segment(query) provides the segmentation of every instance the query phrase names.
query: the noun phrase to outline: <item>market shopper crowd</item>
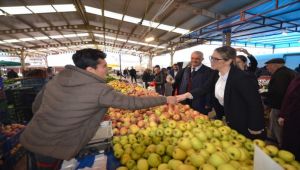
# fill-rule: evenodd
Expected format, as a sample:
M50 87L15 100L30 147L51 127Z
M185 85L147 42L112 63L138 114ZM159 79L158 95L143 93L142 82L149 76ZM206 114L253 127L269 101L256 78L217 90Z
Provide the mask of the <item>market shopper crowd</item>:
M183 67L178 63L167 69L157 65L152 69L146 69L142 75L142 79L146 88L152 85L160 97L139 97L127 96L117 92L106 84L104 79L107 73L107 64L105 60L106 54L99 50L91 49L78 50L73 56L75 66L67 65L64 70L50 80L38 94L32 107L34 116L21 136L21 143L30 153L30 164L33 169L59 169L62 161L71 159L86 145L96 132L99 122L110 107L136 110L161 105L166 103L173 104L180 102L186 103L199 112L207 114L213 110L217 113L214 119L222 119L232 128L251 139L258 138L265 139L267 131L265 125L264 110L266 106L271 108L270 121L271 136L279 146L294 153L298 161L300 157L300 128L299 124L300 79L295 72L284 66L284 59L273 59L265 63L267 69L271 75L269 90L266 94L259 94L257 60L246 50L224 46L215 49L210 58L211 68L202 64L204 56L201 51L194 51L191 55L191 61L187 66ZM123 72L126 77L130 74L132 82L136 82L136 71L133 67ZM248 56L237 55L237 51L244 52ZM246 64L248 59L250 63Z

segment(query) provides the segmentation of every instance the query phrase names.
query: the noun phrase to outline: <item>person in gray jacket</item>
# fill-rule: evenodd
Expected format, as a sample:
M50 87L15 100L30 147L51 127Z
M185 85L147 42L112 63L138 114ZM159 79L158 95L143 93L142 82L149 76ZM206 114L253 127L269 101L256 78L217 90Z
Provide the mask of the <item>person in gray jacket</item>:
M36 97L32 107L34 115L22 134L20 139L21 143L30 153L30 169L59 169L63 160L69 160L77 155L80 150L91 140L98 128L101 120L107 112L109 107L124 109L129 109L133 110L147 108L160 105L167 103L172 104L176 104L176 98L171 96L167 97L160 96L158 97L137 97L124 95L116 91L105 83L105 77L107 73L107 64L105 60L106 54L99 50L93 49L83 49L76 52L72 58L75 66L69 65L65 66L65 69L46 84Z

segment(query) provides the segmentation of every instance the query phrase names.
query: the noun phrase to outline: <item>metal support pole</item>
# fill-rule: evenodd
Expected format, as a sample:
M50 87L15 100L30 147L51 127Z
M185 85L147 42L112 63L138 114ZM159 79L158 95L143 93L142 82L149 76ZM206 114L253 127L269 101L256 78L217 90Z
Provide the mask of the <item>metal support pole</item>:
M122 69L121 56L121 52L119 52L119 61L120 69L120 73L122 73Z
M25 69L25 60L26 58L24 50L22 49L19 57L20 59L21 65L21 67L22 73Z
M153 54L150 54L149 57L148 68L152 68L152 64Z
M231 29L227 29L223 31L223 46L231 46Z
M173 60L175 52L176 52L172 46L170 53L171 61L170 65L171 63L171 67L173 64Z

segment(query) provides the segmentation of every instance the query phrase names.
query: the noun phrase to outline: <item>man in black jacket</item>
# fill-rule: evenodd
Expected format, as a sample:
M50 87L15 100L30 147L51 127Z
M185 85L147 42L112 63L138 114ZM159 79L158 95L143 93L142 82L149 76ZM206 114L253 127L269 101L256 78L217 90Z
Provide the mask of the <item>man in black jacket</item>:
M295 72L292 70L284 66L285 62L284 59L280 58L276 58L270 60L265 63L268 71L272 74L268 89L266 104L271 107L270 118L270 123L271 137L275 139L278 143L280 146L282 143L282 139L281 135L282 133L282 129L278 123L279 114L284 96L289 85L292 80L295 76Z

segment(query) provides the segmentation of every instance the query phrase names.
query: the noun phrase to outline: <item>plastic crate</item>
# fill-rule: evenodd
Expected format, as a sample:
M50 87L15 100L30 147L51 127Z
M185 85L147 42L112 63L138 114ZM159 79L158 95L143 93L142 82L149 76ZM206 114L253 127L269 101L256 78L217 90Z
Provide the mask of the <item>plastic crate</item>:
M19 142L20 136L23 131L23 129L21 130L15 135L11 137L7 138L3 144L2 148L3 152L3 156L4 154L5 156L10 154L10 150L18 144L19 144Z

